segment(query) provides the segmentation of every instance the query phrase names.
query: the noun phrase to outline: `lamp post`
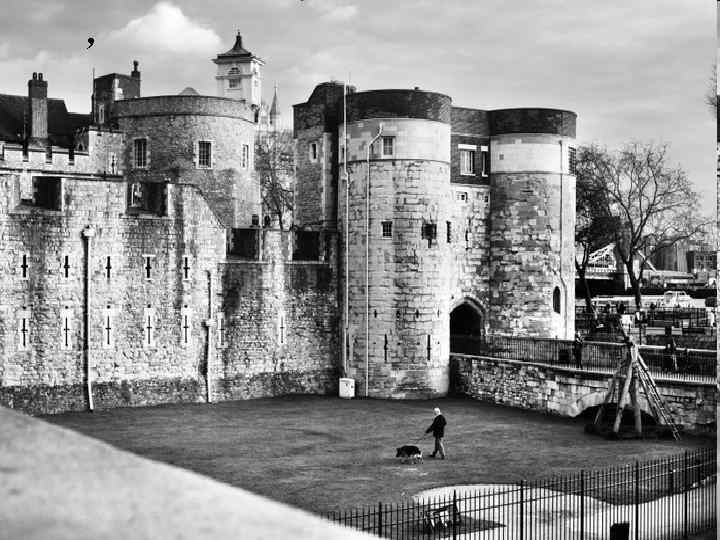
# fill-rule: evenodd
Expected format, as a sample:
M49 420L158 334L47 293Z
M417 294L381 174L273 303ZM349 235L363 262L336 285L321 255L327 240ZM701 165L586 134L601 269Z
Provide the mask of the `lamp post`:
M377 134L372 138L367 148L367 170L366 193L366 206L365 210L366 224L366 235L365 272L365 291L366 295L365 326L366 333L365 362L366 366L365 391L365 397L369 397L369 247L370 231L369 227L370 193L370 159L372 146L382 133L383 126L380 122Z

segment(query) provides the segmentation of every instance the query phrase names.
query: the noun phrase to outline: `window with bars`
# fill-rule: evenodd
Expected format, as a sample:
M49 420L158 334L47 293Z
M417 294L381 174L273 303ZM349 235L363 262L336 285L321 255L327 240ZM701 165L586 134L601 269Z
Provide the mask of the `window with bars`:
M392 221L387 220L389 221L383 221L381 222L382 230L382 237L385 238L391 238L392 236Z
M460 175L475 175L475 150L465 149L460 149Z
M382 157L390 157L394 156L395 137L391 136L382 136Z
M198 166L202 168L210 168L212 165L212 143L209 141L199 141L198 146Z
M133 154L133 163L135 168L147 168L147 139L145 138L134 139Z
M577 165L576 148L572 147L569 147L569 173L575 175L577 170Z

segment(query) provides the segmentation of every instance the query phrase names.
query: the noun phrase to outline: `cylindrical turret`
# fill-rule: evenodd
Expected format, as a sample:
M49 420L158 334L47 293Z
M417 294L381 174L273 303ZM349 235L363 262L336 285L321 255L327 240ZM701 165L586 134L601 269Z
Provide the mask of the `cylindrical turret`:
M445 394L448 387L449 325L446 304L449 256L447 244L440 241L450 209L450 122L451 100L446 95L416 90L381 90L352 94L347 97L347 114L349 193L349 335L348 376L355 378L359 395L365 395L366 382L370 397L419 397ZM345 182L341 173L338 188L338 225L341 230L345 225ZM343 126L341 122L338 128L340 167L343 159ZM367 153L369 143L378 133L381 124L382 133L371 149L368 172ZM366 241L369 253L366 266Z
M576 113L562 110L522 108L490 111L491 154L490 237L490 330L494 332L543 337L571 338L574 332L574 255L575 181L574 170Z

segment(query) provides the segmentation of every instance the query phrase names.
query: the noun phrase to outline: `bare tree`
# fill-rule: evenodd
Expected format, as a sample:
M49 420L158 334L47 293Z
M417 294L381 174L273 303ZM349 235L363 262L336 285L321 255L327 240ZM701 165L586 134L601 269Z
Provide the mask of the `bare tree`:
M293 209L294 142L292 132L287 130L274 130L259 134L256 140L255 163L255 170L261 189L264 214L274 216L280 229L284 229L286 221L291 214Z
M593 152L593 148L579 147L578 152L576 179L576 223L575 236L576 250L575 265L578 278L582 284L586 305L587 312L592 314L594 320L598 318L592 305L592 296L586 277L590 256L594 252L612 242L614 238L612 231L617 227L617 218L606 213L607 206L604 193L601 186L594 182L595 177L592 166L594 162L592 155L585 155Z
M637 307L641 306L641 287L647 263L660 250L673 246L678 242L695 239L708 223L698 218L698 198L682 168L671 168L667 163L667 145L629 143L615 155L597 146L586 147L579 155L579 174L583 175L583 182L591 186L600 216L616 220L611 232L616 251L626 269Z
M720 96L718 96L717 79L717 70L716 66L713 66L711 77L709 78L708 87L704 97L705 102L714 116L717 116L718 108L718 99Z

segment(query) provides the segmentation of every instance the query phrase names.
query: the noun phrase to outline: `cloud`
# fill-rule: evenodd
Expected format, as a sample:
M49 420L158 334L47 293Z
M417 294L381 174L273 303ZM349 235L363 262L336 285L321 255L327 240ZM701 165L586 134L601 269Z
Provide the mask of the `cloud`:
M308 5L318 12L323 19L334 22L346 21L352 18L357 14L358 10L356 6L351 4L345 5L341 5L335 0L308 0Z
M205 56L219 51L222 42L215 31L204 27L187 17L180 8L168 2L159 2L146 14L130 21L123 28L110 32L107 40L134 47L149 53L167 52L200 55Z

